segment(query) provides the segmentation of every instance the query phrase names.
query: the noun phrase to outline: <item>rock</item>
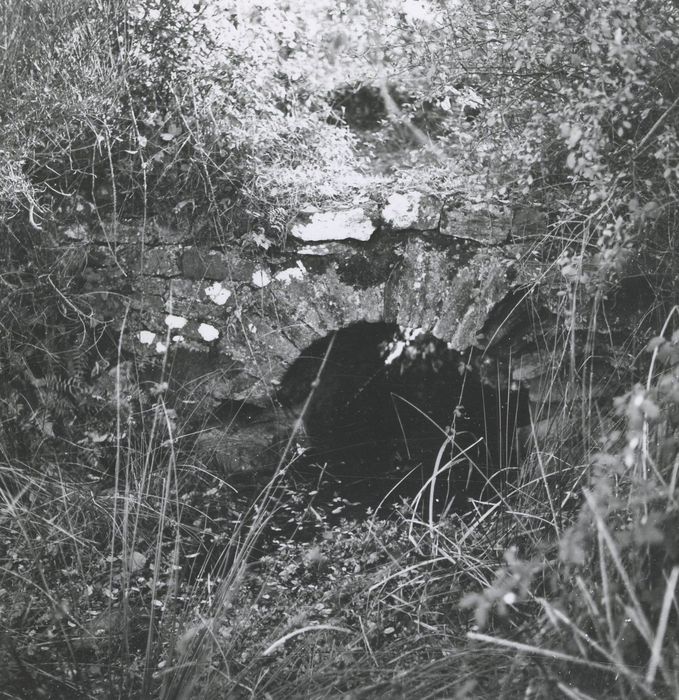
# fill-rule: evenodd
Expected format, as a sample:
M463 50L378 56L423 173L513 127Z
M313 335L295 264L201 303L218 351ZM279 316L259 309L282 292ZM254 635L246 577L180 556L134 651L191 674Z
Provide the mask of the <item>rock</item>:
M385 281L376 279L372 284L361 287L346 279L347 275L338 270L339 265L331 265L321 273L303 275L301 279L292 279L288 284L280 283L271 286L271 318L279 317L285 330L285 336L294 340L299 351L313 339L314 335L323 335L329 331L359 320L377 321L382 318L384 311L384 295Z
M475 344L476 335L483 326L490 309L508 293L510 286L507 277L507 265L498 252L480 249L470 243L461 242L442 248L427 240L413 238L407 242L399 277L388 288L385 301L386 318L408 328L420 328L447 342L460 351Z
M198 280L205 279L222 281L228 277L228 268L225 260L223 256L216 252L206 252L192 247L184 250L181 255L181 269L184 277L193 280Z
M491 250L479 250L464 268L459 270L453 281L446 289L445 299L441 306L440 318L432 330L435 335L446 340L452 347L461 350L474 345L477 333L484 325L492 308L509 293L510 285L507 275L507 267L505 261Z
M430 230L438 228L441 215L441 201L437 196L416 191L412 191L404 193L395 193L391 195L382 211L382 218L393 230Z
M175 277L179 275L179 269L172 251L162 247L146 249L143 260L143 274L155 277Z
M159 220L150 220L147 225L150 235L150 239L159 241L159 243L164 245L173 244L179 244L189 237L189 234L182 231L176 227L170 226Z
M265 415L260 421L244 417L224 426L201 431L194 444L193 453L204 465L225 476L245 472L272 471L276 466L280 456L278 451L277 438L281 426L273 413Z
M385 304L386 319L395 321L403 327L420 328L426 331L431 331L437 323L441 306L447 296L447 289L466 256L466 251L460 252L465 246L451 246L443 250L430 241L419 238L412 238L406 243L403 260L398 277L393 279L387 289ZM456 259L459 252L462 259Z
M457 198L446 201L442 210L439 230L441 234L458 238L469 239L485 245L496 245L506 242L510 232L510 214L504 207L485 203L476 203Z
M291 226L291 234L296 238L303 241L327 241L353 239L361 241L369 241L376 228L362 207L355 207L348 209L341 209L300 215L300 220Z
M511 226L511 236L513 240L519 240L527 238L540 238L547 234L548 218L546 213L533 208L521 208L513 210Z

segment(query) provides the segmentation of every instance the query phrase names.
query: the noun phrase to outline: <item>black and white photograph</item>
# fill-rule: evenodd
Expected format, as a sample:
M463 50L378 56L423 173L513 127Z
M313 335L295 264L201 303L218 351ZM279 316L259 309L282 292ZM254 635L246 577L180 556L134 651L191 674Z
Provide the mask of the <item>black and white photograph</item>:
M0 700L679 700L679 0L0 0Z

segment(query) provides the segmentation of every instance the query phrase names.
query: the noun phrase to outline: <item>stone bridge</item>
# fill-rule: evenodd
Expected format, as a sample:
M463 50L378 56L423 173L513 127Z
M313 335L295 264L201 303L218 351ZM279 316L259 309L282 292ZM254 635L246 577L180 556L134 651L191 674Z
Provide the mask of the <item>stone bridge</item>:
M264 403L285 369L312 340L358 320L395 322L402 326L426 330L460 350L473 345L490 309L516 286L526 282L525 271L516 265L528 239L544 227L543 217L533 212L513 212L498 204L464 202L461 198L442 199L419 191L393 195L381 204L371 200L350 208L301 213L284 241L274 241L259 233L218 238L205 223L152 220L146 224L114 222L98 225L73 224L60 230L60 245L88 252L83 290L97 319L119 328L126 317L128 348L150 359L169 349L183 382L201 398L246 400L252 403Z

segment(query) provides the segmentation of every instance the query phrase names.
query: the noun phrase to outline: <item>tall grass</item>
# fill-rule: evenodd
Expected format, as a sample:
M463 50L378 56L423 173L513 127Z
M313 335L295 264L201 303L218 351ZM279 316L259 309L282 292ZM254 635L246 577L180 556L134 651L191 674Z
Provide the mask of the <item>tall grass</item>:
M11 607L5 599L4 660L13 682L5 687L10 698L27 692L91 696L186 698L196 694L207 697L331 697L350 692L357 697L498 697L518 697L529 689L541 698L556 688L567 697L672 697L676 692L676 502L677 339L660 336L651 344L646 381L617 402L618 415L602 416L603 449L576 462L577 449L530 426L533 445L515 479L484 493L467 515L435 514L417 504L358 523L327 523L320 541L290 543L274 554L251 556L287 496L280 486L286 463L283 458L273 479L247 512L228 525L210 508L210 490L226 499L227 487L174 447L175 424L160 400L142 434L136 436L119 411L114 475L109 488L96 490L56 462L42 471L4 456L2 467L2 588L12 593ZM204 532L222 530L212 564L190 569ZM445 443L419 500L428 498L433 480L459 464L444 462Z

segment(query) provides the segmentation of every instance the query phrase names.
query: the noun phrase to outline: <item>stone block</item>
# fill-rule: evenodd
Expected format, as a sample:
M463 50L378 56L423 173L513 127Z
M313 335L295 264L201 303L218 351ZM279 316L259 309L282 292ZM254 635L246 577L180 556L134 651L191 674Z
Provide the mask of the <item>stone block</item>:
M329 241L351 239L366 241L370 239L376 228L363 207L352 207L354 208L331 210L322 212L302 213L291 227L292 236L306 242Z
M484 245L496 245L504 243L509 236L511 219L509 211L504 206L485 203L478 203L466 201L459 199L451 199L446 201L442 210L439 232L443 235L472 240Z
M438 228L440 223L442 202L438 196L417 191L412 191L404 193L395 193L391 195L382 211L382 218L393 230L433 230Z
M204 279L215 280L223 280L228 278L229 274L229 269L224 255L214 251L202 251L197 248L185 248L180 257L181 272L184 277L193 280L200 280Z

